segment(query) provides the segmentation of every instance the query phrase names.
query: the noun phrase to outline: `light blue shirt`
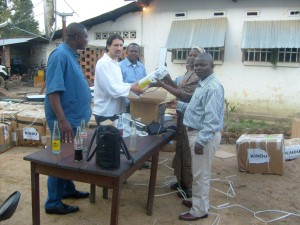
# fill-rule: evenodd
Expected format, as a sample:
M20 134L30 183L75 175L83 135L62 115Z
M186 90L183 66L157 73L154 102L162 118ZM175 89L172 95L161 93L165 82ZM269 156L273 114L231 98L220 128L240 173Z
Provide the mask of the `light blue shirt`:
M91 114L91 93L87 81L77 60L78 58L78 54L66 44L62 43L53 51L49 57L47 65L46 88L46 92L45 103L44 103L46 119L50 130L52 131L54 120L57 120L56 116L50 104L48 95L55 92L59 93L61 103L65 116L71 125L73 129L80 125L82 119L85 119L86 123L90 120Z
M126 58L120 62L119 63L119 64L121 68L123 78L123 82L128 83L133 83L143 78L147 75L146 72L144 65L141 62L137 61L138 62L134 65L127 59L129 58Z
M211 140L214 136L215 132L221 131L223 129L224 109L224 90L222 85L218 79L212 74L202 81L199 81L196 89L189 104L187 106L184 116L184 120L183 122L185 126L199 130L199 133L197 142L205 147Z

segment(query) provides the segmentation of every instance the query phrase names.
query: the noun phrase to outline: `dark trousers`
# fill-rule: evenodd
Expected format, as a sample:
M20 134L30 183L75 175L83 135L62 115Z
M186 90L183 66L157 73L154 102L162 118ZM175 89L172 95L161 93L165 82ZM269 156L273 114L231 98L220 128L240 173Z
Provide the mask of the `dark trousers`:
M102 116L94 115L97 125L99 126L101 122L102 122L109 119L109 120L113 121L119 118L118 117L117 115L116 115L109 117Z

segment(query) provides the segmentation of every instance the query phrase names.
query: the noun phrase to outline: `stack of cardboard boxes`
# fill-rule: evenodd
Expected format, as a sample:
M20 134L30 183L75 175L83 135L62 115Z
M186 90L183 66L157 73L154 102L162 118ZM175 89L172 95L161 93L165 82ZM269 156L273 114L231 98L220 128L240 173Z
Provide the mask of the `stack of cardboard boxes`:
M237 158L240 171L246 171L252 173L262 173L283 175L284 171L285 162L284 155L284 138L282 134L274 134L270 135L264 134L242 134L236 143Z

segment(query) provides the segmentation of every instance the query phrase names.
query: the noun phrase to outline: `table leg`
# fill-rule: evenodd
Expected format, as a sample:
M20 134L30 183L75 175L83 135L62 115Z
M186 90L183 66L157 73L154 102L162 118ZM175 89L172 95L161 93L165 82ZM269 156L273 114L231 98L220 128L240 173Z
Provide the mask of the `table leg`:
M158 165L159 151L152 156L151 169L149 185L148 193L147 208L147 213L148 215L152 215L154 200L155 189L157 173Z
M118 179L114 179L113 189L112 198L111 214L111 218L110 225L118 225L119 208L119 204L121 192L121 187L120 180Z
M40 174L36 173L36 164L33 162L31 162L31 185L32 203L32 219L33 225L40 225L40 200L39 191L40 193L39 186L39 175Z
M95 184L91 184L90 187L90 203L95 203L95 199L96 195L95 190Z
M108 199L108 188L104 187L103 188L103 199Z

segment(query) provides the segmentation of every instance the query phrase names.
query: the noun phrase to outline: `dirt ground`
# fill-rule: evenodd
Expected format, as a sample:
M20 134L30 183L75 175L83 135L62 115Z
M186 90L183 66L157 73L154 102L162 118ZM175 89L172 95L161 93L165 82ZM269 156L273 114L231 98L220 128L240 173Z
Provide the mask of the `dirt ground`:
M288 215L288 213L298 213L300 206L299 191L300 181L299 177L300 171L299 160L287 161L285 167L285 172L284 176L274 175L251 174L239 172L236 157L222 159L215 157L213 164L210 198L211 205L208 219L192 222L186 222L178 220L178 215L188 210L181 202L180 198L168 188L168 183L174 179L173 172L170 168L173 152L161 152L160 157L153 213L152 217L146 214L147 187L150 174L150 169L139 170L129 178L122 190L119 220L119 225L138 225L145 224L149 225L162 224L166 225L197 224L209 225L213 224L238 225L253 225L268 224L260 220L271 220L283 216L288 216L270 223L278 225L285 224L300 224L299 215ZM21 197L18 208L11 219L1 222L1 225L28 225L32 223L31 212L30 163L23 160L23 157L41 149L24 147L16 147L0 155L0 204L15 190L21 191ZM80 211L76 213L62 216L45 214L43 206L47 193L46 182L47 176L40 175L41 224L47 224L65 225L69 224L92 225L108 225L110 220L111 192L108 200L102 199L102 187L96 187L96 204L90 204L89 199L73 200L64 200L68 204L80 206ZM235 153L235 145L221 145L220 149L230 153ZM76 182L77 189L88 191L90 185ZM254 215L255 212L267 210L270 212ZM231 186L226 180L231 182Z
M146 214L146 205L148 185L150 173L149 169L140 170L133 174L124 185L122 190L119 217L119 225L166 225L197 224L210 225L214 224L231 225L260 225L271 224L278 225L289 224L293 225L300 224L300 196L299 192L300 182L300 159L286 162L284 176L274 175L251 174L243 172L239 172L236 157L232 157L225 159L215 157L213 164L210 197L210 209L208 218L200 221L186 222L178 220L178 215L189 209L181 204L182 199L178 197L176 192L172 192L169 188L170 181L174 180L171 162L174 152L162 152L160 154L160 161L156 185L153 213L151 217ZM41 150L38 148L16 147L0 154L0 205L13 192L17 190L21 192L21 198L17 209L13 217L8 220L0 222L1 225L32 225L31 210L31 196L30 163L22 159L25 155ZM82 225L108 225L110 220L111 198L111 191L108 200L101 198L102 190L101 186L96 188L96 204L90 204L89 199L73 200L65 200L64 203L80 206L80 211L76 213L62 216L45 214L43 206L47 195L46 176L40 175L40 190L41 224L50 225L50 224L63 225L75 224ZM18 92L38 92L39 88L22 87L11 91ZM220 149L230 153L235 153L235 145L221 145ZM89 191L89 184L75 182L78 190ZM276 220L269 223L263 221Z

